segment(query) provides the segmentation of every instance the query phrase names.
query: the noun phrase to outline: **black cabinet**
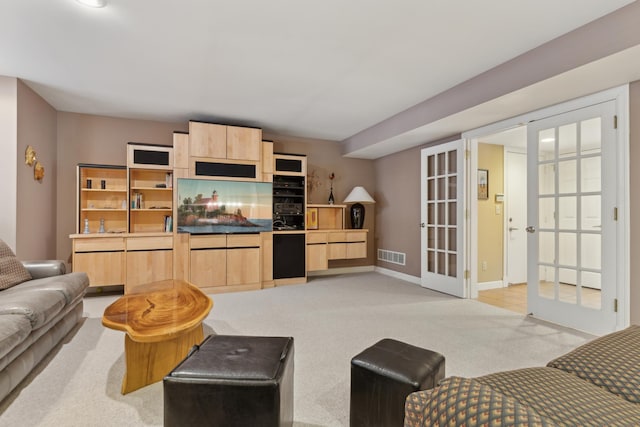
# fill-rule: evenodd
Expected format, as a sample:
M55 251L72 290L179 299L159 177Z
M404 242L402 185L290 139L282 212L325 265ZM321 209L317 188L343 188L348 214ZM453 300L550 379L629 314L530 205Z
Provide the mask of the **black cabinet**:
M280 279L305 277L306 273L306 258L305 254L306 242L304 233L273 234L273 279Z

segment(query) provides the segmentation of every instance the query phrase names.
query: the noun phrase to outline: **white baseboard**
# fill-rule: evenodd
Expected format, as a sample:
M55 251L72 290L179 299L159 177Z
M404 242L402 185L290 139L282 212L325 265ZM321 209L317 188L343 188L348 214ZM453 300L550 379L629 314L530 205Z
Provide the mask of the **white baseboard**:
M343 274L358 273L365 272L369 272L374 271L375 266L372 265L368 266L345 267L337 268L330 268L326 270L308 272L307 275L308 277L317 276L321 276Z
M377 266L376 265L375 271L381 274L396 278L402 280L409 282L414 284L421 285L421 278L392 270Z
M484 290L495 289L505 287L505 282L501 280L499 281L483 282L472 285L471 290L471 298L476 299L478 296L478 291Z

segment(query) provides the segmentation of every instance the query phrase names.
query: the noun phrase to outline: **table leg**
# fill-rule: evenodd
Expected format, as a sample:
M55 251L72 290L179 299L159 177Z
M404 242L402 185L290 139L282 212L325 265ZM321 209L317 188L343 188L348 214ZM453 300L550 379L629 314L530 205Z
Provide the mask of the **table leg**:
M161 380L184 359L193 345L200 344L204 339L202 323L196 327L179 335L173 339L157 342L137 342L131 339L127 333L125 337L125 356L126 362L125 373L122 385L121 393L126 394L145 386Z

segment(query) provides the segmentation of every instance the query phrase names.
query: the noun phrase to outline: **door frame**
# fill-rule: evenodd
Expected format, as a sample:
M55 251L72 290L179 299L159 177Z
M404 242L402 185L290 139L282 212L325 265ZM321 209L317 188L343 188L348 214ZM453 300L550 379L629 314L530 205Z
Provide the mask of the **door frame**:
M503 245L504 249L503 258L503 287L509 287L508 274L508 245L509 237L508 230L509 226L508 217L509 217L506 203L504 207L503 228ZM504 147L504 175L506 178L508 163L507 152L517 153L525 155L525 163L526 161L527 148L509 147ZM508 200L509 195L505 187L505 196Z
M618 144L616 158L617 164L621 166L617 171L616 181L617 185L616 194L618 211L617 246L618 255L616 268L619 280L617 284L618 308L616 328L621 330L630 324L630 191L629 162L629 84L617 87L516 116L515 117L463 132L460 137L467 140L470 153L470 170L475 171L478 167L478 142L480 138L503 131L538 120L608 101L614 101L616 106L617 124L616 143ZM468 192L470 201L469 205L470 215L468 238L470 252L468 265L471 266L470 279L471 298L477 298L477 264L478 260L477 223L478 210L477 201L477 179L474 173L469 173L471 187Z

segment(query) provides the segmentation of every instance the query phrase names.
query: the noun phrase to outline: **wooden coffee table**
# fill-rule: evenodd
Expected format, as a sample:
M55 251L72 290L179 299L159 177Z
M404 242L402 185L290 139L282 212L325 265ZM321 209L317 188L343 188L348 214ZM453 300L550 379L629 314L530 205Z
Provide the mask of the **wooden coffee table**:
M106 308L102 320L103 325L109 328L126 332L125 343L126 373L123 380L121 392L125 394L161 380L185 357L192 346L201 343L204 337L203 332L202 321L208 314L213 305L213 301L196 287L182 280L167 280L143 285L134 293L124 295Z

